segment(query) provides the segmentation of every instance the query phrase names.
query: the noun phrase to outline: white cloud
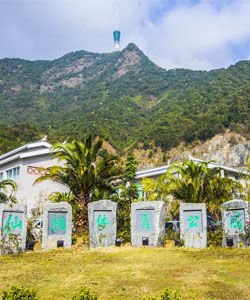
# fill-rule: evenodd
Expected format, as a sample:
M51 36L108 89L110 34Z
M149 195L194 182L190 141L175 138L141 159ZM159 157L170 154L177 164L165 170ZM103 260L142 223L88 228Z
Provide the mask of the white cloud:
M237 0L237 6L234 2L218 11L211 3L211 1L204 1L197 5L193 6L179 6L171 11L166 13L159 25L148 23L146 36L149 36L147 47L149 52L154 54L158 63L167 67L186 67L198 69L210 69L230 64L232 58L229 43L240 43L245 39L250 37L250 20L249 16L250 10L250 2Z
M155 62L165 68L184 67L195 69L208 69L226 66L233 63L235 59L244 59L248 57L241 57L231 45L236 45L238 50L250 37L250 0L244 0L156 0L79 0L19 1L1 0L0 5L0 36L1 42L0 57L13 56L34 59L52 59L68 52L82 49L97 52L107 52L112 51L113 45L112 34L115 24L115 10L118 2L119 12L119 25L121 32L121 46L125 46L130 42L136 43L142 51Z

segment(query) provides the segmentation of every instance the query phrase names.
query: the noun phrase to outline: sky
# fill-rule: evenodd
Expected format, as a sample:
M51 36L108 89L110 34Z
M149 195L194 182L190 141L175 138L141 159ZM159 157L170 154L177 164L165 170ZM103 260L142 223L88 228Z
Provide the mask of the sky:
M118 13L118 27L121 32L121 48L125 48L128 43L133 42L154 62L165 69L180 68L187 68L197 70L208 70L226 67L240 60L250 59L250 0L0 0L0 58L11 57L17 57L31 60L46 59L52 60L72 51L83 50L101 53L113 51L113 38L112 33L115 28L115 20L116 10Z

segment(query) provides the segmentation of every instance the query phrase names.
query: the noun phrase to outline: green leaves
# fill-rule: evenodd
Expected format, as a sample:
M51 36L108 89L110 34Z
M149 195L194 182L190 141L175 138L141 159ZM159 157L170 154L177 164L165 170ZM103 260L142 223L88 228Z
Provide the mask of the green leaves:
M27 121L38 127L41 132L48 134L53 141L64 140L66 136L81 141L88 135L104 137L120 152L139 141L155 144L165 150L178 146L179 142L191 143L197 140L206 140L228 128L248 136L249 130L248 126L250 79L250 61L242 61L227 69L215 70L209 72L178 69L166 71L153 63L134 45L130 45L119 53L99 54L82 51L68 54L54 61L39 61L33 62L17 59L8 59L0 60L0 100L1 104L0 119L7 124L13 124ZM7 138L1 139L5 129L0 128L0 151L5 152L18 146L26 141L38 139L37 132L30 133L33 137L27 137L23 134L18 134L19 141L13 140ZM131 61L126 58L132 50L136 59Z
M14 195L17 190L17 185L14 180L9 179L5 179L5 180L0 181L0 203L5 203L9 201L12 203L16 203L16 199ZM7 190L8 186L11 190L11 191L8 196L7 191Z
M218 214L223 202L231 200L232 196L235 191L242 191L242 185L234 180L229 178L227 174L222 175L222 169L214 166L209 166L213 161L205 162L203 161L199 162L195 162L191 160L186 160L188 161L173 163L165 174L155 181L144 179L143 183L148 194L149 199L158 199L161 197L165 198L169 195L173 196L175 200L192 203L206 203L207 207L210 211L212 213Z

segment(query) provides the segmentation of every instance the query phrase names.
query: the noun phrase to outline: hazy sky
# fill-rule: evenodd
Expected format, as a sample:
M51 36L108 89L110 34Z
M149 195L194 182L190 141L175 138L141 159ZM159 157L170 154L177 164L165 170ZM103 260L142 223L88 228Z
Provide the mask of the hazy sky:
M115 12L118 7L118 22L121 33L121 48L125 47L128 43L133 42L152 60L159 65L167 69L181 67L195 69L210 69L226 67L240 60L250 59L250 0L0 0L0 58L9 57L16 57L34 60L39 59L52 59L57 58L69 52L83 49L94 52L111 52L113 48L113 38L112 33L115 26Z

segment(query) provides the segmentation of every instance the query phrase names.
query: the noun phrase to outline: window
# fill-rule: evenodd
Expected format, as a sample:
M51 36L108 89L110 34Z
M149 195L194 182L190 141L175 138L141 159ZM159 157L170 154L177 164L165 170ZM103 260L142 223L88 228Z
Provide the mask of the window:
M15 179L19 178L20 172L20 167L17 167L6 171L7 179Z

